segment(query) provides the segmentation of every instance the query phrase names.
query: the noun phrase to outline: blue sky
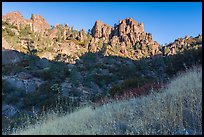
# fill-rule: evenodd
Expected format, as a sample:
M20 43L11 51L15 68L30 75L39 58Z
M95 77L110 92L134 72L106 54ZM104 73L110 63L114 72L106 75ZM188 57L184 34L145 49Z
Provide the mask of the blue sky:
M180 37L184 37L187 35L194 37L202 33L202 2L2 2L2 14L4 15L11 11L20 11L25 18L28 19L30 18L32 13L42 15L50 25L61 24L67 23L69 26L73 26L75 29L79 30L83 28L87 30L92 28L96 20L99 20L114 27L114 23L118 23L119 20L124 19L130 17L134 19L139 22L144 22L144 26L145 32L152 33L153 39L159 43L162 44L171 42Z

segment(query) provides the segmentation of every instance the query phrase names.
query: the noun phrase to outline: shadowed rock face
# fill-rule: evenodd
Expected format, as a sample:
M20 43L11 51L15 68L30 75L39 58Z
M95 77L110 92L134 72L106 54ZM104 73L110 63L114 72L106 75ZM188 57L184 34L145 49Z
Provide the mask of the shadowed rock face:
M37 89L44 81L43 81L40 79L33 77L29 74L25 74L27 73L23 74L19 74L12 76L4 76L3 75L2 80L5 80L10 86L11 87L19 89L25 91L27 93L31 93L36 91ZM24 73L23 71L22 73Z
M22 55L23 57L23 54L13 50L3 50L2 53L2 65L6 65L18 63L22 61L23 60Z

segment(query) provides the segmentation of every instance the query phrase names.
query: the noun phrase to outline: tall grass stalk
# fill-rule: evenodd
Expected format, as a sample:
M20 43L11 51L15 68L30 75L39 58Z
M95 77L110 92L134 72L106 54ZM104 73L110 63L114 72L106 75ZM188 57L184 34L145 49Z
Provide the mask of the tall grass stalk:
M23 135L27 134L34 135L55 135L96 134L110 135L113 134L119 134L154 135L164 135L168 134L172 135L179 134L202 134L202 67L195 67L192 69L186 71L188 72L179 75L171 81L164 87L162 92L154 92L147 96L143 96L132 99L112 102L96 108L97 109L92 109L91 107L87 107L80 109L77 111L66 115L62 117L55 117L32 127L29 127L29 129L23 129L18 131L12 134L18 134Z

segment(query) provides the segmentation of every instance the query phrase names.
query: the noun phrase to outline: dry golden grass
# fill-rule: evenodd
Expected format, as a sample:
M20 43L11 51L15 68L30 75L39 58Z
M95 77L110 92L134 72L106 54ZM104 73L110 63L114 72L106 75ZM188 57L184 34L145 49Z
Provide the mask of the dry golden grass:
M147 135L160 134L164 135L167 134L202 134L202 67L195 67L192 69L187 71L187 73L181 74L174 79L170 81L168 85L159 93L153 93L149 95L124 101L118 102L109 103L97 108L94 110L90 107L86 107L79 110L71 114L61 117L57 117L49 119L42 123L34 126L30 126L28 129L20 130L12 134L29 135L53 135L96 134L101 134L105 135L110 134L126 134L124 135L135 134Z

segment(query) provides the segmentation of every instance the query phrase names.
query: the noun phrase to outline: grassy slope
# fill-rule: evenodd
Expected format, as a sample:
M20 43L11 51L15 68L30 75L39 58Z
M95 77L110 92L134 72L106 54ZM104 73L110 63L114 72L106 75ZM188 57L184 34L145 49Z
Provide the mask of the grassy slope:
M69 134L183 134L181 133L190 134L202 134L202 68L198 67L187 71L189 72L181 74L178 77L170 81L170 83L163 89L162 93L157 93L151 94L145 97L142 97L120 102L115 102L107 104L94 110L90 107L86 107L63 117L59 117L51 118L40 124L34 127L30 127L26 130L16 132L15 134L58 134L56 135Z

